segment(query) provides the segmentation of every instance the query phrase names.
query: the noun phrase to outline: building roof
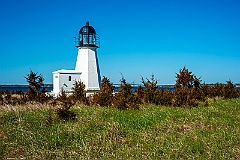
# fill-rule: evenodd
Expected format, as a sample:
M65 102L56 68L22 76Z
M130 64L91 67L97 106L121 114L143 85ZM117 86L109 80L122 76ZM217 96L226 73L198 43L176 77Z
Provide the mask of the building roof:
M63 69L59 70L52 72L53 74L57 73L62 74L82 74L80 71L76 70L68 70Z

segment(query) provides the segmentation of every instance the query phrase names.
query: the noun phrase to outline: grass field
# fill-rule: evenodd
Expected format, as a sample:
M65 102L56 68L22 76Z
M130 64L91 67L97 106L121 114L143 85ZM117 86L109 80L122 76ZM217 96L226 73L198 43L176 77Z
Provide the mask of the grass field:
M209 100L209 106L200 105L198 108L179 108L162 106L146 105L142 105L139 110L120 110L113 108L107 108L90 106L75 106L71 109L78 115L76 121L65 122L57 118L54 109L45 108L44 106L24 106L16 108L4 107L0 107L0 159L4 159L13 158L18 159L22 158L27 159L240 159L240 98L228 100L218 99L214 102L213 100Z

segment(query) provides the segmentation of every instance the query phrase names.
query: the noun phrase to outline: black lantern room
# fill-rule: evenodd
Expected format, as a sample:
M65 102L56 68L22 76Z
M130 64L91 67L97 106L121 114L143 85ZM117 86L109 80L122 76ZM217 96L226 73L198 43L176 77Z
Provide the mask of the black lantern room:
M91 26L89 25L89 21L87 21L85 26L82 27L79 31L79 32L78 36L74 37L75 39L76 47L99 47L99 39L100 39L98 35L96 33L95 29Z

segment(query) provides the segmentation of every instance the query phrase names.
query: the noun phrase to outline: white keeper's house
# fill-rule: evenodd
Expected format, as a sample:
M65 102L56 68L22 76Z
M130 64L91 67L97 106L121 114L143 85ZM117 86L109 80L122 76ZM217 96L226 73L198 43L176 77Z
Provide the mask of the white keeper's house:
M63 90L68 93L71 93L75 81L80 81L84 83L85 85L85 89L90 92L94 92L95 91L100 90L100 85L101 81L100 72L97 55L97 48L99 48L100 40L99 36L96 33L95 29L91 26L90 26L88 21L87 21L85 26L82 27L79 31L75 38L76 47L78 48L78 52L75 69L73 70L67 70L63 69L52 72L53 74L53 92L56 97Z

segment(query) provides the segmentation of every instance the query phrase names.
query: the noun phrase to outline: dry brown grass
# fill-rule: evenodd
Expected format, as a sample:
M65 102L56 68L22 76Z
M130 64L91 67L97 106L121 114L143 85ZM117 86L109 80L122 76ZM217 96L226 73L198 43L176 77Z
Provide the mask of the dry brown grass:
M33 102L31 103L27 103L23 105L0 105L0 111L15 112L27 110L43 110L52 109L53 106L49 104L44 104ZM57 106L55 108L59 106L57 104Z

